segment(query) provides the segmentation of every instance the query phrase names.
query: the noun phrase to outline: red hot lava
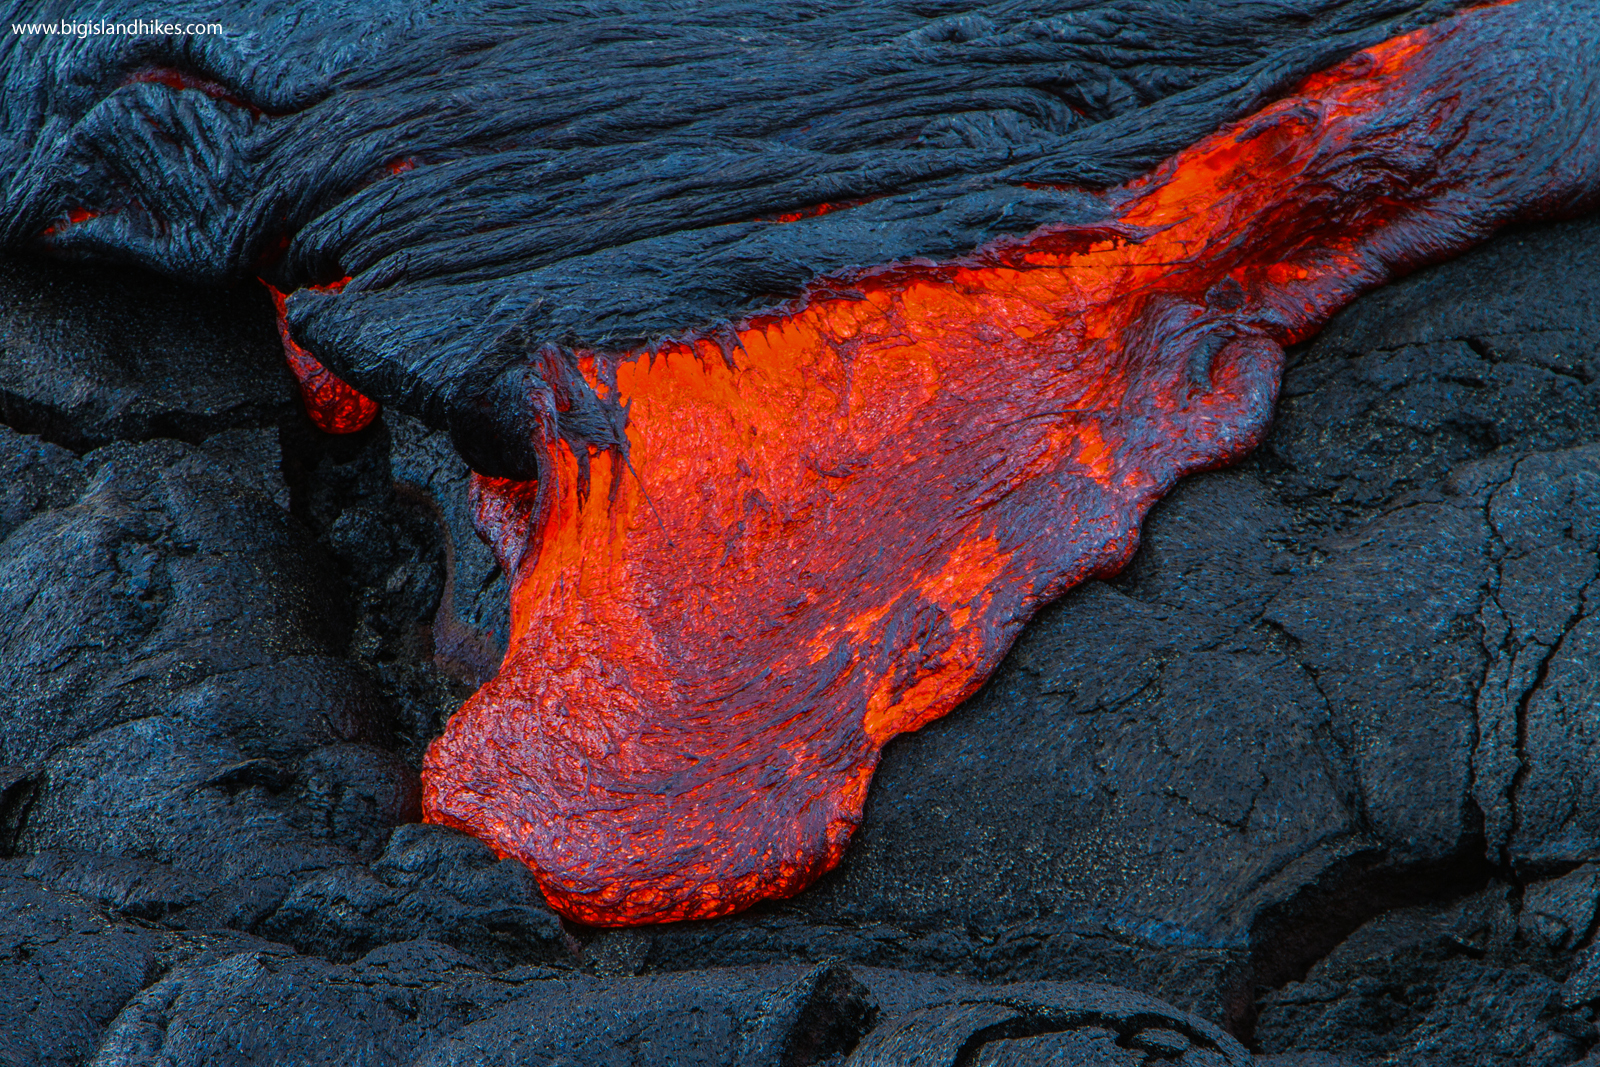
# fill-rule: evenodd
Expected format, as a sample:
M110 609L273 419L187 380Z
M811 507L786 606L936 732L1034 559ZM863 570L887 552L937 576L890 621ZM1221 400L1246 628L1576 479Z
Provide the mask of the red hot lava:
M356 433L371 423L380 410L379 405L337 376L294 340L287 321L285 294L268 285L276 310L278 328L288 366L298 382L307 416L318 429L331 434ZM346 278L329 285L310 287L322 291L337 292L351 279Z
M1094 232L1062 227L943 266L894 268L851 280L861 299L819 298L792 314L748 322L730 365L713 344L681 345L653 357L586 355L580 363L595 390L628 405L628 455L592 454L592 492L564 443L548 441L550 476L538 485L478 479L479 520L513 574L512 643L499 674L464 706L427 754L425 817L466 830L531 866L557 910L586 924L617 925L711 917L798 891L837 862L856 824L883 744L950 711L988 676L1032 612L1078 581L1118 570L1135 550L1144 513L1182 474L1233 460L1257 444L1269 421L1285 346L1307 336L1361 291L1471 244L1507 221L1575 209L1596 185L1597 102L1581 57L1600 54L1594 21L1563 6L1525 1L1477 10L1360 53L1259 113L1194 145L1148 176L1104 194L1120 222ZM1517 45L1547 34L1572 36L1572 71L1526 70Z

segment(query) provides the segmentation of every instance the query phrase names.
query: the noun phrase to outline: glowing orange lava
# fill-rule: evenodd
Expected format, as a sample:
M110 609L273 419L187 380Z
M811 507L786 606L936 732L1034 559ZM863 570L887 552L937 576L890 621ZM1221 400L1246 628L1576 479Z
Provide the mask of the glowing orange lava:
M565 443L548 441L550 476L537 485L477 479L480 520L514 577L511 645L499 674L464 706L429 752L424 773L426 818L465 829L533 868L553 906L576 921L612 925L711 917L799 890L837 862L856 824L883 744L948 712L982 683L1033 611L1078 581L1119 569L1135 550L1146 509L1183 474L1236 458L1257 443L1270 418L1285 345L1305 337L1362 290L1469 244L1513 218L1575 203L1561 166L1508 168L1506 161L1530 150L1503 127L1506 109L1535 106L1512 63L1484 77L1478 59L1534 28L1506 16L1516 6L1480 9L1357 55L1256 115L1198 143L1146 177L1104 194L1118 221L1096 231L1059 227L946 266L891 269L850 280L861 299L819 298L791 314L747 323L729 363L709 341L645 355L584 354L578 366L596 391L628 405L628 454L594 453L589 485Z
M278 328L288 366L298 381L305 409L310 420L324 433L345 434L356 432L370 424L379 412L380 406L330 371L309 352L293 339L287 322L285 294L268 285L276 310ZM334 293L351 279L346 278L330 285L311 288Z

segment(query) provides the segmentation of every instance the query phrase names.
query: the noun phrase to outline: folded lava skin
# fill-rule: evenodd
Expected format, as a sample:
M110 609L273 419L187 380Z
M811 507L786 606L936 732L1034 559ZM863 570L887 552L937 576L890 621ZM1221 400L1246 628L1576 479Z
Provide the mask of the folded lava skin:
M1468 246L1507 222L1582 210L1600 187L1600 9L1590 0L1518 0L1441 20L1448 4L1193 5L1188 37L1168 5L1064 4L1060 18L1016 23L977 6L934 20L895 5L806 7L761 54L799 80L795 105L746 143L709 118L764 77L715 18L660 34L593 27L594 65L613 41L651 41L661 82L682 93L673 63L725 65L693 99L650 98L656 119L631 113L623 93L592 123L578 111L477 154L441 148L454 83L414 69L398 82L347 76L314 102L268 79L184 74L138 72L62 128L53 157L7 72L11 155L25 160L6 187L5 239L58 252L154 261L198 277L260 272L283 292L290 336L364 392L449 428L476 469L480 523L514 580L511 647L499 674L454 716L425 765L425 812L528 862L558 910L604 926L709 917L798 891L837 861L856 823L883 743L948 711L982 682L1033 610L1072 584L1126 562L1147 508L1185 472L1228 461L1254 445L1269 420L1283 352L1363 289ZM197 189L144 170L122 121L130 109L189 129ZM835 62L809 47L870 9L903 30ZM1137 79L1080 66L1113 43L1150 53ZM349 160L315 175L292 154L344 129ZM609 169L581 170L549 146L607 147ZM519 89L550 109L562 98L542 85ZM660 119L650 138L619 136Z
M449 431L472 467L489 475L526 478L538 475L537 421L552 417L575 448L620 442L619 413L598 406L571 367L542 360L542 349L628 351L666 340L709 335L800 297L813 282L909 260L948 261L995 239L1103 214L1104 205L1075 191L1126 182L1349 54L1450 14L1461 0L1054 0L1028 5L957 0L709 0L691 5L655 0L562 4L412 0L185 0L162 17L222 25L219 36L0 36L0 245L141 265L203 283L260 276L283 294L294 341L363 394ZM1 23L128 18L121 0L0 0ZM851 211L815 212L823 203L856 205Z

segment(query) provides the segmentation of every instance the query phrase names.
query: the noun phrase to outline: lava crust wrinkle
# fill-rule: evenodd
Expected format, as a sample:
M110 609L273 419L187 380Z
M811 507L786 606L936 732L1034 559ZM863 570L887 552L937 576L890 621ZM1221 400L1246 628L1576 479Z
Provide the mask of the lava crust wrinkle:
M1470 245L1510 221L1567 214L1593 203L1600 184L1600 26L1591 4L1525 0L1468 12L1358 53L1256 114L1200 141L1145 176L1098 195L1103 218L1040 228L1025 240L994 242L960 261L855 274L785 314L749 319L731 343L689 342L646 353L581 352L570 365L594 397L627 412L626 441L602 448L562 435L553 419L533 420L538 483L477 477L478 519L514 580L511 645L500 672L455 715L425 761L425 817L465 829L530 865L555 908L580 922L615 925L711 917L800 890L837 862L856 824L883 744L948 712L984 680L1034 610L1076 582L1118 569L1135 550L1143 514L1183 474L1236 459L1259 440L1269 421L1285 346L1305 338L1358 293Z

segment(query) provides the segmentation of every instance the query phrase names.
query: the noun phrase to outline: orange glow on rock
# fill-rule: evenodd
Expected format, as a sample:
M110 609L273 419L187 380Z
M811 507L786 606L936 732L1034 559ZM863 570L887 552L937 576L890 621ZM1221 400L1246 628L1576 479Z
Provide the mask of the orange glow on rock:
M152 67L135 72L125 78L123 84L154 84L178 91L196 91L244 110L257 117L265 116L266 112L245 100L221 84L185 71L167 67Z
M863 198L838 203L826 202L799 210L781 213L764 220L775 223L791 223L870 203L874 198Z
M299 384L304 407L310 420L323 432L334 434L355 433L370 424L380 411L379 405L334 374L293 339L287 322L285 294L267 284L275 305L278 329L284 348L286 362ZM349 281L348 277L329 285L310 287L322 291L337 292Z
M837 862L856 824L883 744L950 711L983 682L1034 610L1085 578L1116 572L1135 552L1145 511L1185 473L1235 460L1258 442L1270 419L1285 345L1306 337L1359 292L1474 240L1516 213L1512 207L1461 233L1432 208L1496 179L1456 147L1475 117L1470 56L1495 42L1487 8L1362 52L1260 113L1198 143L1147 176L1104 194L1118 221L1097 230L1051 228L945 266L892 268L849 280L861 298L820 297L790 314L747 322L729 359L708 340L647 355L584 353L577 366L600 395L628 406L628 454L590 454L590 482L565 442L548 441L548 475L537 485L478 478L479 523L513 576L512 642L499 674L465 704L430 750L424 770L425 818L464 829L533 868L554 908L582 923L617 925L714 917L800 890Z
M90 220L99 217L99 212L81 207L77 207L69 210L63 220L46 228L40 233L40 237L48 237L58 234L67 228Z

